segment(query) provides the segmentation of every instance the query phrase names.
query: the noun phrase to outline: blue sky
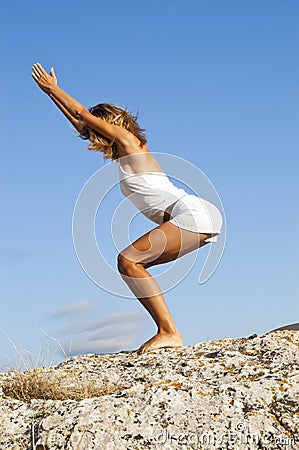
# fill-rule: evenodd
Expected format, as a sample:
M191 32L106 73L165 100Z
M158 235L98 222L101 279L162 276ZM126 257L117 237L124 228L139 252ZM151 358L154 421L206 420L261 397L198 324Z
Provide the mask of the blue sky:
M80 190L95 171L104 165L102 155L87 151L86 142L77 138L67 121L31 78L31 66L38 61L48 70L54 66L60 87L87 107L102 102L114 103L139 113L139 122L146 130L150 150L178 156L188 160L206 174L217 190L225 211L227 234L225 250L219 266L214 274L205 284L199 285L197 279L208 249L203 248L193 269L181 283L164 296L187 346L208 339L246 336L255 332L261 334L279 326L298 321L298 119L299 96L298 91L298 1L224 1L115 1L59 2L55 0L44 8L36 1L14 3L2 2L1 53L1 202L2 206L0 259L1 265L1 367L16 365L17 353L12 344L35 359L40 351L54 360L62 358L58 342L68 354L115 351L136 348L155 333L155 324L137 300L121 298L104 291L89 279L77 260L72 239L72 214ZM132 232L135 239L156 225L141 217ZM115 248L104 240L105 252L110 261L116 261ZM122 201L121 192L115 192L115 200ZM102 228L98 227L99 240L103 235Z

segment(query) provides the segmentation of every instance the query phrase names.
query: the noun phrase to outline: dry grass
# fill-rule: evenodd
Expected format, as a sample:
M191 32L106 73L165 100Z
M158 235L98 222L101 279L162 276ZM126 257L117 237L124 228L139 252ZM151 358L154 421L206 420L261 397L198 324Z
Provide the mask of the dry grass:
M50 346L48 340L46 343L46 349L41 347L36 358L31 351L18 348L5 332L4 330L0 329L14 348L18 356L17 364L17 369L10 369L8 373L0 373L0 388L4 396L28 403L33 399L40 400L72 400L79 401L88 398L93 398L120 392L125 388L121 385L104 383L100 387L90 380L87 373L72 369L63 370L53 368L53 360L55 363L55 354L58 350L67 360L67 354L58 340L48 335L42 330L43 334L50 340L55 342L56 346L54 353L50 350ZM16 445L20 448L32 448L32 450L46 450L50 448L41 444L36 444L36 432L35 427L38 421L49 415L53 412L52 406L40 403L35 409L35 418L31 425L30 442L29 446L20 441ZM84 437L90 425L86 424L82 429L79 441L75 450L81 450ZM89 408L92 412L92 403ZM44 369L46 365L50 369Z
M39 350L37 355L27 349L22 348L18 348L17 346L4 330L0 327L0 332L4 335L15 351L17 356L16 360L14 364L17 368L18 371L27 371L39 367L51 367L62 361L61 360L61 354L64 360L68 359L67 353L59 341L55 337L49 336L43 329L39 329L47 339L45 342L41 343L41 336L39 336ZM50 341L55 343L56 347L53 352L50 347ZM56 356L59 351L60 360L58 362ZM7 367L5 367L5 372L7 372ZM10 369L11 372L15 369Z
M29 402L34 399L47 400L74 400L79 401L87 398L91 398L116 393L121 391L123 387L119 385L106 384L99 387L89 380L86 374L73 370L63 371L52 369L54 356L50 350L49 341L46 342L46 348L40 348L37 356L33 362L33 353L23 349L19 349L2 328L0 329L14 348L18 356L17 369L13 368L7 373L2 375L0 381L0 386L5 396L25 402ZM55 342L57 346L56 351L59 350L67 360L67 354L60 343L57 339L49 336L42 330L41 330L46 337ZM48 370L43 367L51 365Z
M102 396L118 392L123 389L121 386L109 385L108 384L100 387L95 386L93 382L81 379L73 372L60 378L53 373L50 373L42 369L35 369L24 372L11 371L5 378L1 384L2 389L5 396L25 402L29 402L33 399L52 400L64 400L69 399L79 401L84 399Z

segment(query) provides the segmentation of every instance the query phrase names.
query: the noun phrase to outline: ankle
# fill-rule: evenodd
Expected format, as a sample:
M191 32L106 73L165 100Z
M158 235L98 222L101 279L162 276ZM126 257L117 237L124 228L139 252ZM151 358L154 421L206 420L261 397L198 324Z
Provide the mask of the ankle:
M174 325L174 327L164 326L160 326L162 327L158 327L158 333L161 334L169 336L181 336L178 330Z

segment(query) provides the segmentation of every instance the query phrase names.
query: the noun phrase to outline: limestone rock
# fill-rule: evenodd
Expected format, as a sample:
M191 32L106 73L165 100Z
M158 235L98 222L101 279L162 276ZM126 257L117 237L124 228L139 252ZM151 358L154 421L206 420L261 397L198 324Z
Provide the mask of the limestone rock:
M38 375L54 381L65 392L78 386L92 385L98 391L97 396L80 400L70 399L35 399L24 401L13 399L6 394L7 383L12 380L13 374L0 374L0 450L82 450L199 449L231 449L246 450L299 449L299 335L297 331L283 330L260 336L254 335L248 338L225 338L221 340L204 342L178 349L162 349L142 355L134 355L129 352L76 356L52 368L39 369Z

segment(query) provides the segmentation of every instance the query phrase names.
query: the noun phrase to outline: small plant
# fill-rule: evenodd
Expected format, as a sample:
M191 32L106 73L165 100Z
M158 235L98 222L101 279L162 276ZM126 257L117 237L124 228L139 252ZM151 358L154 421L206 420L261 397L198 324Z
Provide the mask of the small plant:
M36 361L32 361L32 353L27 350L20 350L4 331L0 329L14 348L18 356L17 369L12 369L1 378L0 387L5 396L25 402L29 402L34 399L47 400L65 400L67 399L79 401L83 399L102 396L119 392L124 388L119 385L106 384L100 387L91 382L84 373L73 370L68 370L62 372L53 368L51 363L49 369L41 368L46 366L45 361L53 360L53 355L50 351L48 342L47 340L46 351L39 350ZM57 344L57 347L67 360L67 354L57 339L49 336L42 330L41 330L46 336Z
M12 371L6 375L6 379L2 383L3 395L25 402L29 402L33 399L52 400L64 400L69 399L79 401L83 399L102 396L118 392L123 389L121 386L107 385L99 387L95 386L91 381L80 380L73 371L68 377L67 373L63 378L56 377L55 374L42 369L35 369L23 372Z
M0 327L0 332L4 335L14 349L16 353L17 357L15 364L18 371L25 371L39 367L53 366L53 364L57 363L57 359L56 355L58 350L60 353L60 363L61 359L62 354L65 361L68 357L66 352L60 342L54 337L50 336L42 329L40 329L44 336L48 339L42 343L39 335L39 350L37 355L34 355L30 350L22 348L18 348L17 346L4 330ZM53 352L50 348L49 340L56 343L56 347Z

